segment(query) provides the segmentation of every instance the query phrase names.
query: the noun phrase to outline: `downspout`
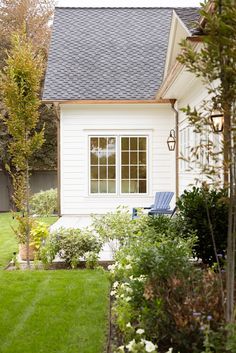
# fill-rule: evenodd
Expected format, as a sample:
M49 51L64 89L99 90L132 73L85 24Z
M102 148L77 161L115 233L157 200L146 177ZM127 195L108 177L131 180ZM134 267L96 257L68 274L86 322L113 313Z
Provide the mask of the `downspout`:
M58 192L57 190L58 201L57 199L58 205L58 214L60 218L61 216L61 165L60 146L60 132L61 134L60 127L60 108L59 103L53 103L53 107L56 115L57 125L57 184L58 186L57 188Z
M175 108L175 104L176 100L172 99L170 100L171 104L171 107L175 114L175 125L176 141L175 156L176 182L176 200L178 199L179 195L179 111Z

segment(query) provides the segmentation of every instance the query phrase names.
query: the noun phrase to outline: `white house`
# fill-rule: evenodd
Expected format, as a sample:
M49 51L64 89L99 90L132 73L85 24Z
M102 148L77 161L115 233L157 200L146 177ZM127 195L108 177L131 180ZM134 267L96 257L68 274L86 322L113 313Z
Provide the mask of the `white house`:
M191 8L56 8L54 23L43 97L45 103L54 104L57 110L59 125L59 172L60 210L62 217L70 216L85 216L94 213L103 213L113 210L119 205L126 205L130 208L151 205L156 191L174 191L176 197L189 183L194 176L185 170L178 158L188 142L188 128L185 117L178 109L190 103L197 105L206 93L201 84L175 60L180 49L178 44L183 37L197 44L199 39L194 33L192 23L198 19L198 9ZM169 151L166 142L171 130L175 130L178 143L175 151Z

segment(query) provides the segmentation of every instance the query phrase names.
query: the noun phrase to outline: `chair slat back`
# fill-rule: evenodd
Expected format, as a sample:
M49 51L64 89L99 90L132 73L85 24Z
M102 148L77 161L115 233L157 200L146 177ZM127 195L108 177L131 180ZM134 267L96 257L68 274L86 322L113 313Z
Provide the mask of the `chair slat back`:
M170 202L174 194L174 192L156 192L155 196L155 200L153 209L169 209L170 207Z

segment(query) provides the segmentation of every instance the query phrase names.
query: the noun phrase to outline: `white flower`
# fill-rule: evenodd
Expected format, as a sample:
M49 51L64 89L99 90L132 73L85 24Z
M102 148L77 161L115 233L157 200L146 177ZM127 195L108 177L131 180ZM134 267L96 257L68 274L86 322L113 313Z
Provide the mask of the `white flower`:
M115 296L116 295L116 291L111 291L110 294L111 296Z
M126 302L129 302L131 299L132 298L128 296L125 298Z
M118 350L122 353L126 352L124 350L124 346L120 346L119 345Z
M172 347L170 348L169 349L166 353L172 353L173 352L173 348Z
M146 352L151 353L151 352L155 351L156 346L150 341L144 340L142 339L141 341L145 343L145 348Z
M110 265L108 266L108 270L112 272L113 270L114 272L115 266L116 268L115 264Z
M135 278L133 276L132 274L129 278L131 281Z
M127 329L128 328L131 328L132 327L130 322L126 324Z
M119 282L117 281L116 280L113 284L113 288L115 289L119 286Z
M129 264L125 266L126 271L127 270L132 269L132 268L131 264Z
M132 352L133 346L134 346L136 342L135 343L135 339L131 340L133 341L130 341L128 345L126 345L126 348L131 352Z
M139 328L136 332L137 334L142 335L144 332L144 330Z

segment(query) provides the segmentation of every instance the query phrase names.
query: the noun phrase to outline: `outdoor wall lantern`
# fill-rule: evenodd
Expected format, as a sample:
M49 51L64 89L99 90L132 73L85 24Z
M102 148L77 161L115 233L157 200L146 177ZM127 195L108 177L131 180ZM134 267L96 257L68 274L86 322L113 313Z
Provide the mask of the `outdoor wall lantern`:
M218 133L223 131L224 121L224 116L222 112L218 110L213 110L211 116L210 116L212 123L214 131L214 132Z
M173 130L170 130L170 134L167 140L167 143L169 151L174 151L175 149L176 143L176 139L175 130L171 129Z

